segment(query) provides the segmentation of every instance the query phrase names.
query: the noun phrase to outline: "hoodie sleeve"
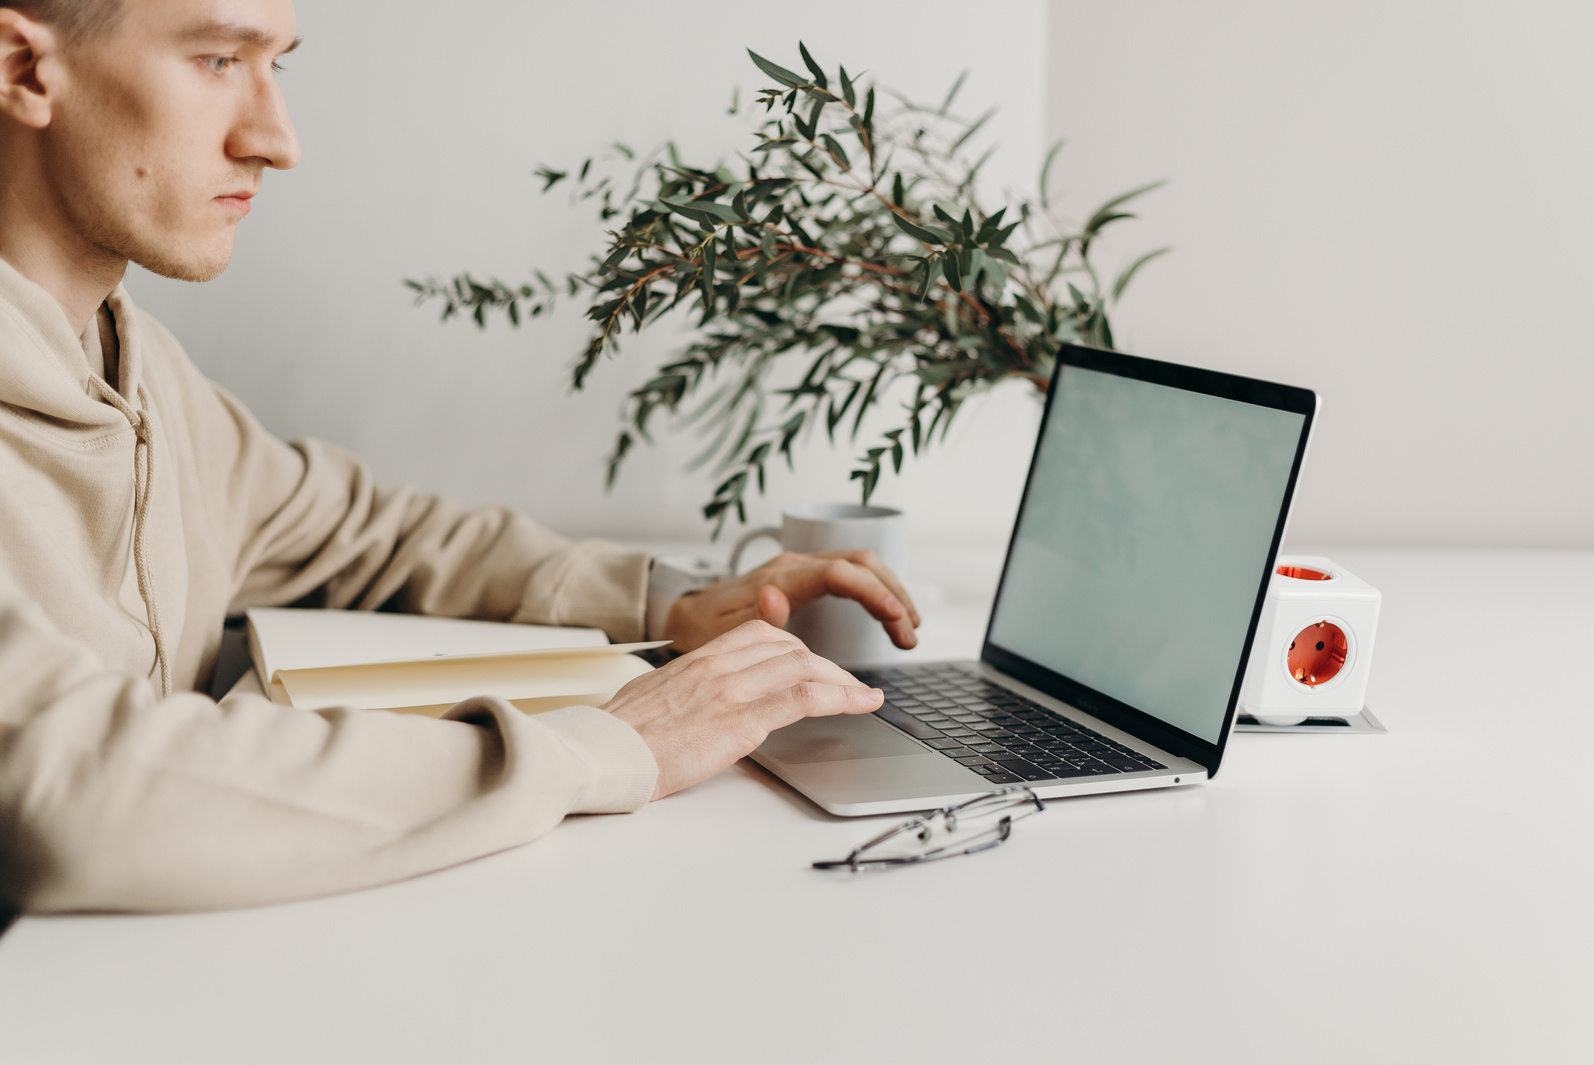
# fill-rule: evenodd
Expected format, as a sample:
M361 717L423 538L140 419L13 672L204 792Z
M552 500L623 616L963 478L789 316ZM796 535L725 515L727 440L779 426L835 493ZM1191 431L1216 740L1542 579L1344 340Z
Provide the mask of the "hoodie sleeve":
M204 378L184 358L176 364L185 412L175 453L196 464L217 542L236 546L234 608L297 603L335 608L376 609L526 623L588 626L603 629L616 643L643 639L650 557L600 540L568 540L507 507L470 508L405 487L379 487L366 463L339 448L314 440L285 444L266 431L237 399ZM147 317L148 328L165 332Z
M191 692L160 699L147 678L107 671L92 651L58 632L39 609L0 576L0 902L31 912L98 910L163 911L215 909L288 901L375 885L441 868L529 841L574 812L618 812L639 809L650 796L658 770L644 742L630 727L598 709L579 706L530 717L495 699L473 699L454 708L443 720L340 709L307 714L247 695L216 702Z

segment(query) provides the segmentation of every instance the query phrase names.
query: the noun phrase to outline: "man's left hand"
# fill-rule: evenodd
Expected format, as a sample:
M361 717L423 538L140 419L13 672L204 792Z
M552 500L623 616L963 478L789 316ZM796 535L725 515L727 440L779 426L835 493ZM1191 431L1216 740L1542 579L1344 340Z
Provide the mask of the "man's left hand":
M919 615L902 584L871 550L850 550L813 554L784 553L742 576L725 579L677 599L670 610L663 637L674 641L673 650L687 653L746 621L761 620L783 629L794 611L827 594L855 600L880 622L898 648L914 648Z

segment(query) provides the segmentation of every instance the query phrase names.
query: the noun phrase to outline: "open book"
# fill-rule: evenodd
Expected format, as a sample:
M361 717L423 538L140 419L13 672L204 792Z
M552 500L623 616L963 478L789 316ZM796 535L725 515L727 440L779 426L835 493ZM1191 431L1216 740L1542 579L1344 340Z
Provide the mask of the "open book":
M628 681L652 668L632 652L665 646L668 641L612 645L598 629L523 625L366 611L256 608L247 611L250 653L264 689L274 702L307 710L341 706L438 716L459 701L477 695L499 696L529 714L571 705L601 705Z

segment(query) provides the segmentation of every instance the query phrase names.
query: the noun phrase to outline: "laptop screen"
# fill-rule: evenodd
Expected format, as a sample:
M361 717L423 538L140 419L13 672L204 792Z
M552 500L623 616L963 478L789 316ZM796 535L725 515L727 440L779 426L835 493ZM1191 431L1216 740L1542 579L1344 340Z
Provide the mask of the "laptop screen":
M1308 413L1065 363L1057 371L986 642L1208 743L1219 744L1288 500ZM1242 379L1190 370L1194 382ZM1287 389L1296 408L1310 393ZM1168 365L1118 358L1159 368Z

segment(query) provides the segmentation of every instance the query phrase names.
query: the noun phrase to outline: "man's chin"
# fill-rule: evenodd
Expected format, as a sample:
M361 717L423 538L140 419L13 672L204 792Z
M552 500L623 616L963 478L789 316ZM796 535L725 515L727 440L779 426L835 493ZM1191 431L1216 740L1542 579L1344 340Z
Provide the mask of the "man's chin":
M168 235L161 239L130 239L117 242L122 257L157 275L178 280L200 282L212 280L224 272L230 261L234 244L231 228L222 233L212 233L207 240L179 240Z
M182 281L205 282L214 279L223 273L230 262L231 248L229 247L224 253L197 257L176 257L168 255L152 255L147 253L130 257L133 262L147 270L160 276Z

